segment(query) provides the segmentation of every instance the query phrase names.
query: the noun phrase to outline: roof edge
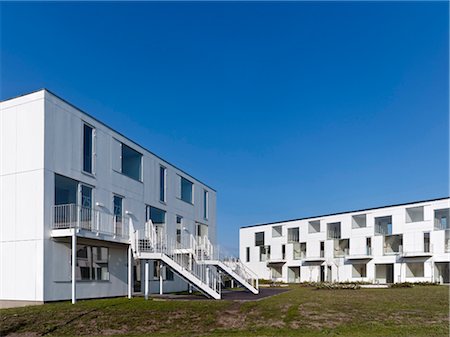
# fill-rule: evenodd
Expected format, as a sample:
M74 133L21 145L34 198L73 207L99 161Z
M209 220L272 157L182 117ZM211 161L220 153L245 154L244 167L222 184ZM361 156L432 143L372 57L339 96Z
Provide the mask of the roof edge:
M40 89L36 90L9 98L8 99L0 100L0 103L15 99L36 93L42 91L44 91L50 94L60 100L66 104L79 111L91 118L97 122L110 129L119 135L132 143L137 146L138 146L159 159L163 161L184 174L200 183L213 191L217 193L217 190L195 177L173 164L151 151L146 147L141 145L127 136L123 134L97 118L81 109L75 105L44 87Z
M300 218L285 220L266 223L255 224L253 225L241 226L240 229L270 225L290 222L297 221L312 219L331 216L340 215L348 213L352 213L361 212L379 209L393 207L410 205L420 203L437 201L441 200L450 199L450 197L442 197L440 198L430 199L410 202L404 203L387 205L383 206L354 210L346 211L334 213L318 215L316 216L311 216Z

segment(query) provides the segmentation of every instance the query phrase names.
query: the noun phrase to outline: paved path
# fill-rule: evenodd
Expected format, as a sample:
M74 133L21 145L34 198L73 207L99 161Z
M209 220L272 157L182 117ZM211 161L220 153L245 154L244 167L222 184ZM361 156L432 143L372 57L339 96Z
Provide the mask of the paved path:
M272 296L288 291L290 289L284 288L260 288L258 296L248 291L242 290L226 290L226 289L222 291L222 300L245 301L253 301L258 300ZM184 295L167 294L161 295L151 294L150 298L157 299L162 299L185 300L209 300L208 298L202 295L193 294L191 295Z

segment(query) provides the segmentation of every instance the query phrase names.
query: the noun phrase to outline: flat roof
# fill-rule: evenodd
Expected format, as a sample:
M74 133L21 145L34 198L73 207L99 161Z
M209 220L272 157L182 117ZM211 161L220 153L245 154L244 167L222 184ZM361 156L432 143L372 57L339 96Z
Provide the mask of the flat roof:
M41 91L45 91L49 93L70 106L78 110L84 114L91 118L97 122L110 129L130 142L137 146L138 146L159 159L163 161L184 174L202 184L210 189L215 192L217 192L215 189L196 178L191 175L178 167L169 162L135 141L124 135L110 126L88 113L54 93L46 88L42 88L34 91L19 95L6 99L0 101L0 103L8 101L14 99L32 94Z
M305 220L318 218L338 215L368 211L385 208L401 206L416 204L420 203L431 202L441 200L450 199L450 197L440 197L442 198L431 199L411 202L381 206L377 207L363 209L347 211L339 212L335 213L325 214L300 218L273 222L257 224L252 225L242 226L239 228L248 228L260 226L277 224L289 222Z

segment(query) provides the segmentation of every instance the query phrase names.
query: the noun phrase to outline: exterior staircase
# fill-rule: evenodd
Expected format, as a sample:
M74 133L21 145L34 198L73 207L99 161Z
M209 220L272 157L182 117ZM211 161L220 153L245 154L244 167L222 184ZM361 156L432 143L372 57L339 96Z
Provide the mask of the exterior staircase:
M135 259L150 260L156 260L161 262L172 269L176 274L208 297L215 299L221 299L221 283L222 285L221 273L225 273L254 294L258 294L258 280L257 276L240 262L239 259L227 259L223 261L218 257L218 252L207 237L200 237L196 239L191 235L180 237L174 240L169 239L162 231L158 231L155 225L149 220L145 225L144 229L135 231L132 222L130 222L130 238L132 251Z
M215 299L221 299L221 282L220 275L214 267L198 263L195 258L195 241L191 235L185 238L184 242L178 242L169 240L163 235L158 234L155 227L150 220L146 225L144 231L135 231L131 236L132 247L135 258L145 260L155 260L160 261L171 268L177 274L183 279L208 297Z

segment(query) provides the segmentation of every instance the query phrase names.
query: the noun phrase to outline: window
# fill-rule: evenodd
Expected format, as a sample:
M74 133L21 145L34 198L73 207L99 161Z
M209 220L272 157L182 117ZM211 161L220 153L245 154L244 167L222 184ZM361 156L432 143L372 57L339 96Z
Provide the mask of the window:
M424 252L430 252L430 234L429 232L425 232L424 235Z
M334 257L341 257L345 256L349 254L350 244L350 243L349 239L341 239L339 240L335 240L334 243Z
M176 216L176 242L179 244L181 244L182 237L182 217L180 216Z
M250 262L250 247L246 247L246 262Z
M273 226L272 229L272 236L273 238L277 237L281 237L282 235L282 226Z
M154 261L153 264L153 278L158 280L161 274L161 266L160 261Z
M390 255L399 253L403 251L403 236L401 235L392 235L388 236L384 236L384 254L386 255Z
M142 154L138 152L126 145L122 143L121 165L122 171L121 169L121 173L133 179L140 181L141 179L142 155Z
M435 229L438 230L448 229L450 228L449 224L450 212L450 208L445 208L447 209L438 209L434 211L434 215Z
M302 258L301 249L301 244L297 242L296 242L294 243L293 244L293 259L296 260L300 260Z
M208 235L208 226L206 224L198 223L197 221L196 226L196 236L201 238L209 236Z
M166 213L164 210L151 206L147 206L146 209L146 221L151 220L154 225L163 224L167 223L166 222Z
M272 268L271 266L272 279L277 279L282 278L282 267L280 266L273 266Z
M76 260L76 280L96 281L109 280L109 269L108 265L109 257L109 253L108 248L104 247L100 247L83 245L77 245Z
M119 196L115 195L114 194L113 201L113 212L115 216L120 217L122 216L122 208L123 198Z
M309 221L308 224L308 233L319 233L320 231L320 220L315 220L317 221Z
M360 278L367 277L367 271L366 264L353 264L352 269L352 277L355 278Z
M297 227L295 228L289 228L288 231L288 243L295 242L299 242L299 228Z
M204 219L208 219L209 213L209 199L208 201L209 194L207 190L204 190L203 193L203 215Z
M320 244L320 257L324 257L325 255L325 245L324 241L321 241Z
M444 241L445 252L449 252L450 250L450 230L446 230L445 233L445 243Z
M406 221L407 223L424 221L424 207L422 206L418 207L416 207L406 208Z
M181 190L180 199L184 201L192 204L193 202L193 183L190 181L182 177L180 177L181 179Z
M265 240L264 236L264 232L258 232L256 233L255 234L255 246L264 246Z
M371 254L372 256L372 248L371 241L371 237L367 237L366 240L366 254L370 256Z
M384 216L382 217L377 217L373 220L375 220L375 234L382 235L391 235L392 233L392 216Z
M166 200L166 168L162 166L160 166L160 192L159 190L160 196L159 195L160 201L165 202Z
M364 228L367 226L366 221L366 214L358 214L360 215L356 215L352 216L352 228L356 229L359 228Z
M260 246L260 262L264 262L268 260L270 260L270 246Z
M341 224L340 222L336 222L334 223L328 223L327 226L328 230L328 234L327 238L330 239L340 239L341 237Z
M284 243L281 248L282 252L282 260L285 260L286 256L286 246Z
M406 276L407 278L420 277L424 277L424 263L416 262L409 262L411 263L406 263Z
M83 171L89 173L93 173L93 137L94 129L88 125L84 124L83 129Z
M86 229L91 230L92 226L92 220L93 216L92 211L92 188L86 185L81 185L81 206L82 206L79 211L80 224L82 228Z
M166 276L166 280L169 281L173 281L174 279L174 274L172 270L173 269L170 269L167 265L165 268Z

